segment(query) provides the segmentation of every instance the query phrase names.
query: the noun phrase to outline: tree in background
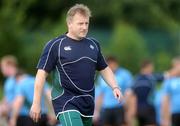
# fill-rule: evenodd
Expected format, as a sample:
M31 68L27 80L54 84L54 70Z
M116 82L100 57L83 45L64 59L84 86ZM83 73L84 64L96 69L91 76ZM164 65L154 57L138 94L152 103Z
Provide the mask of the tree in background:
M134 72L138 72L139 67L138 67L141 61L144 58L148 56L148 51L146 47L145 42L143 38L139 33L137 29L133 26L125 23L121 23L116 24L114 30L112 38L109 43L109 49L108 47L105 51L108 56L110 54L116 56L119 60L121 65L125 66Z
M172 39L167 45L172 45L170 46L162 46L165 50L160 50L160 52L165 52L166 48L171 47L168 51L170 53L169 57L179 54L180 46L180 36L179 38L180 30L180 0L150 0L146 1L140 0L135 1L133 0L90 0L86 1L82 0L73 0L75 1L67 0L23 0L0 0L0 46L1 48L0 57L6 54L13 54L17 56L21 63L29 72L33 72L37 62L39 56L45 42L46 42L51 38L66 31L65 21L63 20L66 10L71 6L77 3L83 3L89 6L93 12L93 16L91 25L94 26L93 29L97 29L100 27L106 29L107 27L113 29L114 24L119 20L124 22L116 29L114 33L119 30L120 35L117 33L113 36L114 40L109 40L109 44L114 41L118 40L115 45L117 45L121 40L121 44L126 48L120 49L113 49L116 53L121 54L121 57L130 57L128 50L132 49L134 55L140 56L137 60L135 57L131 57L131 59L140 62L141 58L141 52L142 47L146 46L145 52L149 53L150 51L147 42L148 42L143 35L138 32L140 28L141 29L156 31L158 29L167 32ZM135 72L136 70L126 58L121 60ZM133 39L129 37L135 37L141 41L135 43ZM157 58L159 51L157 51L155 55L153 53L153 57ZM133 45L133 48L127 45L125 44L130 43ZM103 50L108 50L108 46L103 46L106 48ZM135 51L134 48L141 49ZM123 40L126 42L123 45ZM110 48L117 48L115 46ZM159 63L163 63L158 61L157 65ZM123 33L125 29L125 33ZM131 36L128 34L132 34Z

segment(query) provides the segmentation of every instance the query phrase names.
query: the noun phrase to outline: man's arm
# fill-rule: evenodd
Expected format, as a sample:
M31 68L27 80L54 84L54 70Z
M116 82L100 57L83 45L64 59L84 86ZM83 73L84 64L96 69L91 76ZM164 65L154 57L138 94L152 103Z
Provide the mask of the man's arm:
M13 102L12 107L12 112L9 122L10 126L16 126L17 119L19 114L19 112L24 102L24 97L22 96L16 96L16 97Z
M7 116L9 112L10 110L11 112L11 107L12 105L11 104L7 102L5 95L2 100L1 102L0 100L0 117L3 116Z
M31 118L36 122L39 120L40 116L41 107L40 105L42 93L45 81L46 81L46 78L48 74L46 71L39 69L37 72L35 82L34 92L33 103L31 107L30 114Z
M117 97L118 101L121 101L122 99L122 95L120 89L120 87L118 85L114 75L112 71L109 67L104 68L106 69L100 71L101 74L103 78L106 82L112 89L115 97L116 99Z
M169 97L170 96L166 95L163 97L161 109L161 114L160 112L161 116L161 121L160 119L161 123L160 121L161 125L166 126L170 126L170 106L169 101L170 103L169 98Z
M135 119L135 117L137 109L137 100L136 96L130 88L129 90L125 92L124 96L126 101L124 107L125 105L125 119L127 123L127 126L133 126Z

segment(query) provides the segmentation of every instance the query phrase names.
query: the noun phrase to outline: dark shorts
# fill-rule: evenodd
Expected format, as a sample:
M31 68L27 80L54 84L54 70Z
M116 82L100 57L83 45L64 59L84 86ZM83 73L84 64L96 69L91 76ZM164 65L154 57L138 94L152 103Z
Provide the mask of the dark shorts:
M15 125L20 126L48 126L48 120L46 115L44 113L42 116L41 114L41 119L37 122L39 123L35 123L29 116L19 116L17 120L17 124Z
M63 126L92 126L92 117L85 117L81 116L79 112L75 111L69 111L65 112L61 114L60 115L58 118L60 122L62 125Z
M175 126L180 126L180 113L175 113L177 114L172 114L172 125Z
M101 117L100 121L101 123L99 124L104 125L109 125L118 126L124 124L125 124L125 115L124 108L122 107L115 107L117 108L112 108L104 109L101 113Z
M137 118L139 126L149 125L153 125L154 124L155 126L156 122L156 115L154 106L146 104L147 105L142 105L138 106L137 113Z

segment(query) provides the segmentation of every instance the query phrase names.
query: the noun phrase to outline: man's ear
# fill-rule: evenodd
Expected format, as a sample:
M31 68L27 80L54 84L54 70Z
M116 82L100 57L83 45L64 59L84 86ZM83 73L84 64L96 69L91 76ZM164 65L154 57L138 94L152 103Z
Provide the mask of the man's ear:
M72 23L71 21L67 21L67 26L68 28L71 27Z

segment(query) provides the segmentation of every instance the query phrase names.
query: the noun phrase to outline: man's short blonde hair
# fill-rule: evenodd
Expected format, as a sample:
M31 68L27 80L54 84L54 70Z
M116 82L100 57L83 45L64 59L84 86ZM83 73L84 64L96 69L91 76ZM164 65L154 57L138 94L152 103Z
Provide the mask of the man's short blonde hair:
M67 13L66 21L69 22L71 19L72 21L72 19L76 13L78 13L82 14L82 15L87 17L91 17L91 11L90 10L86 5L82 4L77 4L73 6L72 6Z
M11 66L17 67L18 65L17 58L15 56L11 55L5 55L7 56L3 56L0 60L0 64L4 63Z
M172 64L177 64L178 63L179 65L180 61L180 56L178 56L172 59Z

